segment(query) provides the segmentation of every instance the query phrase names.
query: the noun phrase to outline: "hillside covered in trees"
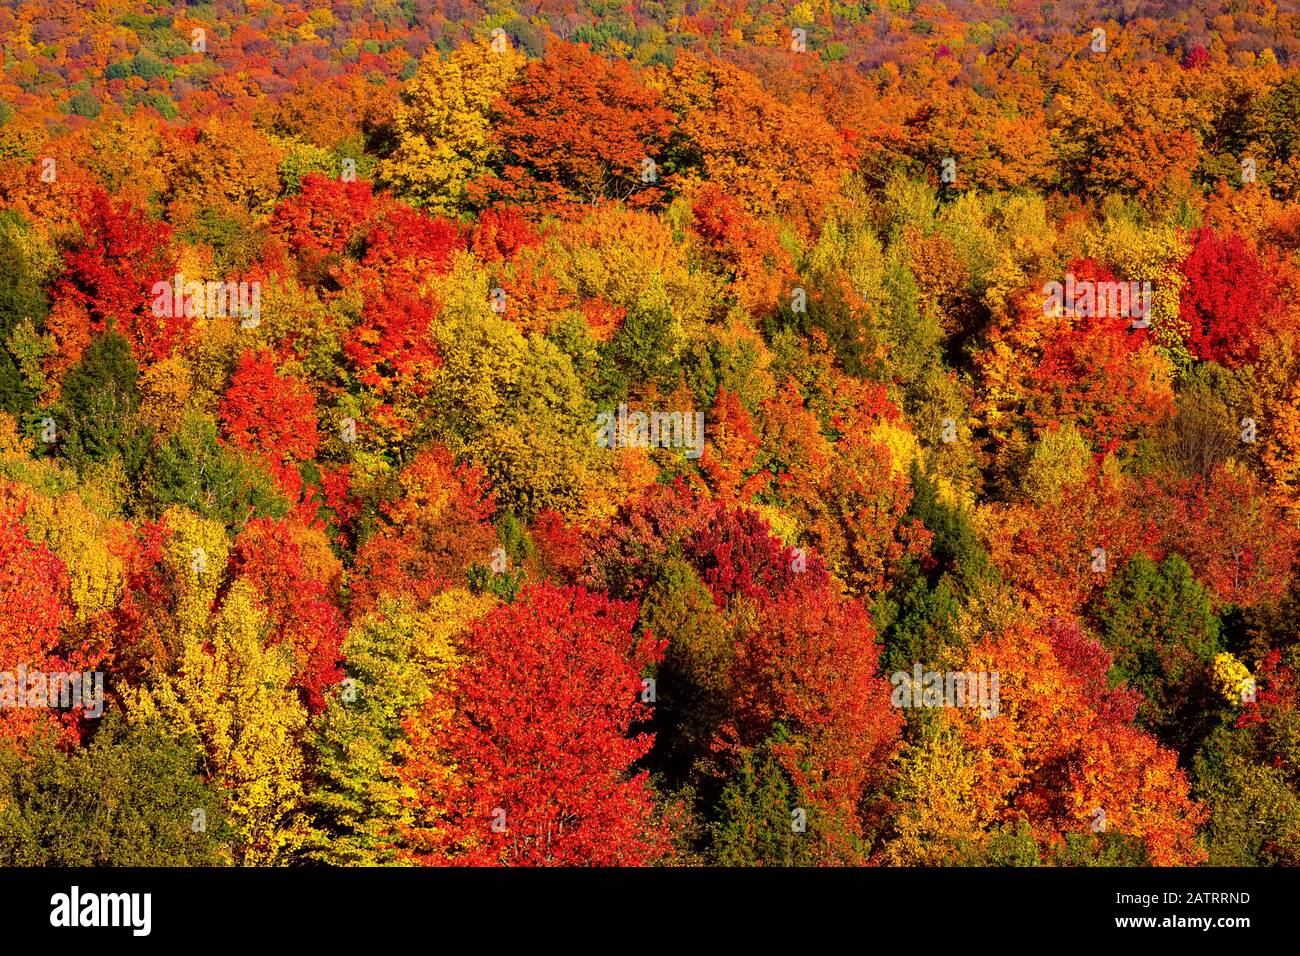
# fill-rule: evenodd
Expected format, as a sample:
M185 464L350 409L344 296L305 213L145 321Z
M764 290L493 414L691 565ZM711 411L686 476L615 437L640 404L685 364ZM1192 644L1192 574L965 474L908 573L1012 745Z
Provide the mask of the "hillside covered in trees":
M1300 14L1290 2L1136 0L803 2L370 0L151 3L0 2L0 862L11 865L1300 865ZM71 703L32 675L71 675L100 692Z

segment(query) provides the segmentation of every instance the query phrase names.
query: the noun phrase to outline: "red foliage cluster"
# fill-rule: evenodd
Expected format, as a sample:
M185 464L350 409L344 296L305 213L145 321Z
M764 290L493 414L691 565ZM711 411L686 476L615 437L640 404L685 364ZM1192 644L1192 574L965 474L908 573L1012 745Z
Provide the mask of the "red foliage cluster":
M456 767L457 778L448 788L441 764L415 759L402 768L403 779L416 789L418 813L429 828L413 832L420 862L513 865L632 865L652 862L668 849L668 832L655 812L646 772L632 769L650 750L653 736L636 729L648 719L651 709L641 702L641 671L661 657L662 644L635 633L637 607L583 590L543 584L528 590L517 603L500 607L474 626L465 641L469 662L458 672L456 692L433 700L408 726L415 753L443 758ZM447 724L439 721L439 710L452 707L456 713Z

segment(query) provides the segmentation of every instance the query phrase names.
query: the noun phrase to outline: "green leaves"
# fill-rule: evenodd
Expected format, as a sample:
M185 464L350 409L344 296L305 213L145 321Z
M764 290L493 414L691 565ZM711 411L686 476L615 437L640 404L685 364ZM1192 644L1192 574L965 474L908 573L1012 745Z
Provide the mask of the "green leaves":
M1111 680L1139 689L1146 698L1138 710L1140 722L1183 751L1206 730L1205 721L1215 712L1208 677L1209 664L1221 647L1219 622L1209 593L1195 578L1185 560L1174 554L1158 565L1143 556L1134 557L1115 578L1100 600L1097 616L1103 643L1115 656Z
M206 518L211 518L231 527L239 527L252 516L282 517L288 506L276 489L272 477L249 457L219 443L215 421L207 416L191 413L183 422L178 430L158 447L150 460L143 492L144 501L151 510L159 512L172 505L181 505Z
M62 447L69 460L80 469L91 462L101 462L120 456L128 474L136 474L141 465L148 447L149 430L138 418L140 396L137 381L139 373L127 338L112 330L92 340L78 364L71 369L63 380L59 402L60 414L66 432Z
M229 862L224 808L218 790L202 782L192 746L157 724L128 725L119 713L109 712L89 745L68 752L44 736L31 741L26 755L9 743L0 748L0 862L7 866L211 866Z

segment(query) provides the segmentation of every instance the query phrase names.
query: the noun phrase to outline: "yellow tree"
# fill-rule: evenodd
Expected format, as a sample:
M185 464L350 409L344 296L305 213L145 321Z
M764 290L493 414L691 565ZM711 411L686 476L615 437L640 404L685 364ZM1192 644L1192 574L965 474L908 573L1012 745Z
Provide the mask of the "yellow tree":
M1113 216L1104 222L1100 239L1087 251L1101 261L1112 264L1118 279L1151 282L1149 322L1155 339L1179 365L1186 360L1187 351L1184 343L1189 332L1186 322L1180 319L1179 306L1184 279L1181 267L1191 246L1186 234L1171 225L1142 226L1123 216Z
M978 782L975 755L963 746L959 735L952 726L939 722L923 739L908 747L900 756L894 782L893 796L899 809L893 822L894 835L883 849L883 862L889 865L922 866L951 865L963 848L979 847L986 838L986 829L990 821L981 811L972 794Z
M169 532L162 558L163 567L175 583L176 599L171 652L179 658L187 646L203 638L226 566L229 552L229 541L220 522L205 519L182 507L173 506L164 513L163 521Z
M55 498L32 494L27 500L26 523L31 539L46 544L67 566L75 619L79 625L116 606L124 589L123 561L110 549L115 527L92 512L76 492L67 492Z
M465 44L445 60L431 53L403 91L403 101L394 118L398 147L380 169L380 176L411 202L443 212L457 212L465 203L468 183L484 171L500 149L493 136L493 107L525 58L510 47L498 52L485 44Z
M209 776L226 790L234 860L241 865L274 865L283 862L304 844L308 830L302 810L304 763L300 747L307 716L292 685L295 670L291 649L283 644L266 647L267 615L249 584L236 580L215 616L199 615L199 602L215 589L191 563L177 613L188 618L179 629L182 642L175 673L161 676L148 687L125 693L132 721L160 721L177 735L193 742L201 753ZM166 561L173 565L183 544L199 539L194 533L173 536Z
M142 395L140 414L141 419L158 430L165 436L169 436L179 428L189 408L189 401L194 391L192 370L182 358L173 356L156 363L144 371L140 378L140 388Z
M226 115L211 118L194 128L172 132L166 155L172 160L165 199L172 207L172 222L184 210L208 208L243 219L240 212L258 215L269 213L280 188L279 163L283 156L280 148L266 135L246 120Z
M1056 427L1049 426L1038 439L1028 462L1022 482L1022 489L1028 498L1036 504L1043 505L1059 500L1062 488L1067 485L1076 485L1085 479L1091 458L1088 445L1073 424L1066 422Z

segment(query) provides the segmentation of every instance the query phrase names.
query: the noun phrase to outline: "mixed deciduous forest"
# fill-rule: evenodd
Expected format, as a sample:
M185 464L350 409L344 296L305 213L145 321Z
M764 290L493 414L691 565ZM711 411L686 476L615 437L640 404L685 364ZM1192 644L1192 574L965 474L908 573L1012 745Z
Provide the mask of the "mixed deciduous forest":
M1288 0L912 0L627 0L217 0L198 2L3 0L0 24L0 862L12 865L652 865L1274 866L1300 864L1300 9ZM101 675L102 697L74 704L31 694L30 674Z

